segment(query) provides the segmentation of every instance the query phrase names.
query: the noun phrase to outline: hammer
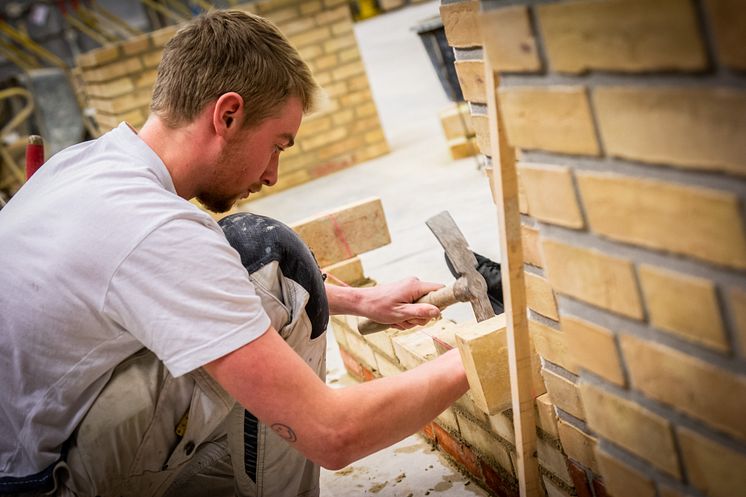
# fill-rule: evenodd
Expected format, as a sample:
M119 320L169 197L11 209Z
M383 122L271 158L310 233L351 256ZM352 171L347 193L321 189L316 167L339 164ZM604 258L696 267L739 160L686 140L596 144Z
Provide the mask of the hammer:
M459 276L453 284L431 292L418 299L415 303L426 303L434 305L441 310L457 302L470 302L478 323L495 315L487 295L487 286L484 278L476 269L477 262L463 235L448 212L444 211L425 222L445 250L448 257ZM361 319L358 325L358 331L364 335L388 329L390 325L378 323L368 319Z

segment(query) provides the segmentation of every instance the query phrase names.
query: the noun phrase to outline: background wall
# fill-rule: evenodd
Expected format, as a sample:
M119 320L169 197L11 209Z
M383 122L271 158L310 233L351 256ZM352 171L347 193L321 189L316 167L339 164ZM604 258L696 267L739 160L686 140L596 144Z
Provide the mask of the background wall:
M295 0L271 0L267 2L247 4L237 7L255 12L272 20L297 48L312 70L316 79L328 96L326 105L303 121L295 146L282 155L280 180L276 186L264 190L253 198L297 185L389 152L381 127L353 30L350 10L346 0L301 1ZM177 26L169 27L91 51L78 57L81 85L103 133L124 119L137 128L147 119L151 91L163 45L175 33Z

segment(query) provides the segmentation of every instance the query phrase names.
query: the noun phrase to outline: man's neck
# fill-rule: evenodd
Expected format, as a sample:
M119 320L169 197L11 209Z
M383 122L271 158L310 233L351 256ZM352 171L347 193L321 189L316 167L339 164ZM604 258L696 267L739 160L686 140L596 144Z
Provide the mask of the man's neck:
M178 195L188 200L196 195L209 155L209 148L205 142L203 134L199 132L198 121L176 128L168 127L158 116L151 115L138 133L139 137L158 155L169 172Z

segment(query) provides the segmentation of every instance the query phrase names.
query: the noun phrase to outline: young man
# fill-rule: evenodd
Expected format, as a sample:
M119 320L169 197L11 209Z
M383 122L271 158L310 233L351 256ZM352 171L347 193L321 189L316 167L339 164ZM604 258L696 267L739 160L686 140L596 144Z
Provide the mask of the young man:
M200 17L177 33L165 48L153 94L152 115L139 133L124 123L101 138L66 149L47 162L0 212L0 353L4 374L0 423L0 494L51 492L57 495L318 495L318 465L334 469L387 446L418 430L468 389L465 374L456 351L399 376L334 391L324 384L324 332L328 313L352 313L406 328L438 316L436 307L410 303L439 286L412 279L368 289L323 286L311 255L286 226L258 216L242 215L225 220L222 228L187 200L196 197L214 211L227 211L235 201L276 182L279 154L292 145L304 113L311 110L317 88L304 61L269 21L240 11L215 11Z

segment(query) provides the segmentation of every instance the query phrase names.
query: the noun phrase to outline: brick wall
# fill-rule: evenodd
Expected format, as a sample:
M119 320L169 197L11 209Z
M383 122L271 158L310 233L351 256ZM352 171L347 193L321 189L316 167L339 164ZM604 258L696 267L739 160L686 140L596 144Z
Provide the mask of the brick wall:
M284 153L280 163L280 180L276 186L251 197L258 198L262 195L297 185L387 153L389 149L380 124L354 34L350 10L345 0L271 0L266 2L245 4L239 8L255 12L272 20L297 48L312 70L316 79L328 96L328 104L318 112L304 119L295 146ZM163 45L173 36L178 26L169 27L80 55L78 62L85 95L103 133L124 120L139 128L148 116L150 98Z
M454 46L461 85L474 117L487 121L484 58L488 53L500 78L498 101L509 142L517 149L530 332L542 362L548 398L540 398L539 460L548 495L681 496L741 496L746 488L746 241L744 227L746 180L746 4L737 0L619 0L527 1L443 2L440 10L450 43ZM484 154L490 155L488 126L477 130ZM557 453L552 467L541 453L542 444L550 444ZM487 24L476 30L483 15Z

